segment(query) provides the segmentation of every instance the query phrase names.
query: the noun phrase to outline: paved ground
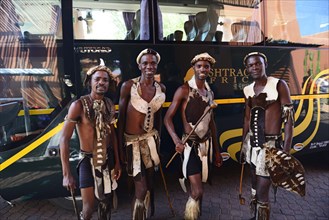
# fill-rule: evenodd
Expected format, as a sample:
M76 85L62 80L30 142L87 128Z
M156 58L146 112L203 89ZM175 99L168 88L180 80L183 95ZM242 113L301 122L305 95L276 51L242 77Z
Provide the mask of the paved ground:
M271 215L271 220L318 219L324 220L329 218L329 168L328 155L316 154L318 155L298 157L304 165L306 172L306 196L302 198L292 193L279 189L277 195L277 202L274 203L273 193L271 193L272 212ZM243 195L246 199L246 205L240 205L238 197L239 189L240 165L232 161L227 161L222 167L214 171L214 175L212 185L205 185L205 193L203 203L203 213L201 219L248 219L251 217L247 203L249 203L249 185L248 170L245 174L243 190ZM46 200L15 202L15 206L11 207L4 201L0 198L0 219L27 219L31 220L36 219L76 219L74 212L57 206L52 202ZM161 175L157 173L156 208L155 215L152 219L183 219L183 211L188 195L181 190L174 172L165 170L166 174L167 184L176 217L172 216L161 179ZM118 208L112 215L112 219L130 219L130 197L126 188L122 184L118 191L119 199L119 204ZM72 206L70 203L62 204L68 208ZM92 219L98 219L95 214Z

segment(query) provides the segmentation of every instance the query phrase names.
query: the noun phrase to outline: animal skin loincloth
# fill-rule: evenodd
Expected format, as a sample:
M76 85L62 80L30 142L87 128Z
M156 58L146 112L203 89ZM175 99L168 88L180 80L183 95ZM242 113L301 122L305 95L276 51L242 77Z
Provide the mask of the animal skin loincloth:
M147 133L140 135L134 135L124 134L126 146L127 160L128 164L127 165L127 169L128 175L135 177L136 176L143 171L143 168L147 169L154 166L158 166L160 162L158 151L159 143L159 136L158 131L154 129Z

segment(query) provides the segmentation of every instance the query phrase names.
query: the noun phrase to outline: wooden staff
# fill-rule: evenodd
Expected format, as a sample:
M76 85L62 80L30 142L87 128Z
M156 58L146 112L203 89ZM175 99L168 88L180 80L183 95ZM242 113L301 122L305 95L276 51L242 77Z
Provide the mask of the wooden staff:
M182 141L183 146L195 130L200 122L201 122L203 118L207 115L210 110L215 108L217 107L217 103L213 102L210 106L207 107L207 109L199 119L196 123L195 125L188 135L184 137L184 138ZM167 164L166 167L167 168L176 156L178 154L177 150L174 155L171 158Z
M245 203L245 198L242 197L242 184L244 172L244 164L245 166L244 162L242 165L240 179L239 195L239 197L240 205L244 205Z
M165 190L168 201L170 208L170 209L172 213L173 217L175 217L175 213L170 199L169 192L167 188L167 186L164 174L163 172L161 162L159 165L160 171L164 185Z
M74 191L73 189L70 189L71 194L73 203L74 210L76 214L78 220L80 220L79 212L78 209L75 196Z

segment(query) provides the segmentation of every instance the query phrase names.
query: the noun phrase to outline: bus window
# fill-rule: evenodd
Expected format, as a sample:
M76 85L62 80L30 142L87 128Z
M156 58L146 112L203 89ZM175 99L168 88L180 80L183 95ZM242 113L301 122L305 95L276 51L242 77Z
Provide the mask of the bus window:
M1 2L1 13L0 17L5 19L0 23L0 32L19 31L22 36L25 31L27 31L32 34L45 35L50 34L54 34L57 38L61 38L61 33L60 29L61 23L61 13L60 2L55 0L44 1L42 2L38 1L20 0L5 0Z
M178 1L170 4L166 2L159 1L160 9L162 13L164 40L169 41L180 41L180 34L177 39L177 33L183 32L183 41L223 42L243 42L255 44L262 41L261 20L261 7L257 7L260 5L253 5L253 1L236 1L236 5L232 3L235 1L221 1L210 3L203 1L197 4L191 1L191 4L186 4L186 1Z
M267 1L264 3L266 10L272 12L266 14L267 18L267 31L266 35L268 38L268 44L286 44L290 43L307 44L328 45L329 18L328 11L329 5L328 1L318 0L309 1L299 0L294 1L288 0L278 0L274 1Z
M20 141L27 140L34 135L40 134L45 127L50 123L51 113L55 108L61 108L60 103L65 97L64 89L61 83L61 75L59 69L62 64L57 52L57 39L61 37L61 12L60 3L56 0L51 0L46 2L22 0L3 0L0 6L0 18L2 22L0 24L0 113L1 117L0 132L0 151L14 143Z
M124 2L112 0L104 2L96 1L90 2L77 0L73 0L73 18L74 38L82 40L149 40L150 38L149 18L148 9L148 1L124 1ZM143 35L139 34L143 32Z

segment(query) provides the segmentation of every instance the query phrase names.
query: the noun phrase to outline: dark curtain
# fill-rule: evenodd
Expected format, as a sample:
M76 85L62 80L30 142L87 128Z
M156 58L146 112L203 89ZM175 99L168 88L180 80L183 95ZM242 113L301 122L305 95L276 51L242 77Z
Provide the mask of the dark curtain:
M127 32L128 33L131 29L132 31L132 22L135 16L135 13L133 12L123 12L123 17Z
M150 33L149 14L149 9L148 0L142 0L141 3L141 15L140 34L140 40L149 40L150 38ZM158 19L158 33L159 39L163 39L163 29L162 14L160 10L159 6L157 7Z
M163 23L161 9L160 11L159 4L157 8L158 16L158 30L159 40L163 40Z
M141 13L140 30L140 40L148 40L150 37L150 32L149 15L149 11L148 0L142 0L141 3Z

